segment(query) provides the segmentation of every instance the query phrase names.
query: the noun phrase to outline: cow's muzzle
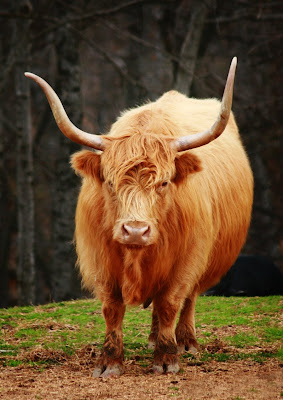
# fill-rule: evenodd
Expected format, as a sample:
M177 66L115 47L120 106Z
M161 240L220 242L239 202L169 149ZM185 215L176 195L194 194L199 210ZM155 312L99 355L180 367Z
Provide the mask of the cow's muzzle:
M149 223L145 222L137 221L125 221L118 224L120 225L114 234L114 239L122 244L130 246L146 246L152 243L152 229Z

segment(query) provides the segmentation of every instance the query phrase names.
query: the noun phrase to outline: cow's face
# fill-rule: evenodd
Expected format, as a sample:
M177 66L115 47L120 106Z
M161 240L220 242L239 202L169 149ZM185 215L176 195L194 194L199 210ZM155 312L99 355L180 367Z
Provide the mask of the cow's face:
M105 204L104 216L106 226L111 228L114 240L130 248L141 248L156 243L159 236L159 227L167 216L169 209L174 203L174 194L176 190L176 185L180 184L189 174L200 170L200 163L198 158L189 152L178 156L167 140L154 135L142 135L138 134L115 139L111 139L105 151L100 155L88 151L84 151L74 154L72 161L73 167L85 177L92 177L100 182Z

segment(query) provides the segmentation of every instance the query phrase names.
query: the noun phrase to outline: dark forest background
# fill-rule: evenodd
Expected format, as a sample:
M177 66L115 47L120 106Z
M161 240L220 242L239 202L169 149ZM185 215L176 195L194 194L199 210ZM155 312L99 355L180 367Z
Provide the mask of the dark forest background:
M71 120L87 132L105 133L122 110L156 98L166 91L173 88L197 98L221 97L232 56L238 56L233 108L255 177L255 199L251 229L243 253L264 255L272 259L279 269L282 249L282 239L280 235L280 220L282 205L280 182L280 138L282 131L282 28L283 14L282 1L252 0L163 0L158 1L136 0L79 0L70 2L66 0L2 0L0 7L0 60L0 250L0 306L64 300L81 296L80 282L75 267L75 252L72 244L75 208L80 182L69 166L70 155L80 147L66 139L57 128L45 97L40 88L24 76L25 71L34 72L48 81L59 95Z

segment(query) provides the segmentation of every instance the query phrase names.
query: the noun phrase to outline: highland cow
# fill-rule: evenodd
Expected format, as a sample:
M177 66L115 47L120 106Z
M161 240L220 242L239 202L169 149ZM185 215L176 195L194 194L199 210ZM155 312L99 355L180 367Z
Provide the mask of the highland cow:
M217 283L235 261L245 241L250 221L253 193L253 178L248 159L242 144L234 117L231 110L236 62L235 57L231 65L221 105L216 99L193 99L174 91L166 93L156 101L124 112L112 126L108 135L94 135L83 131L74 126L68 118L59 99L51 87L41 78L29 72L25 75L37 82L46 94L59 128L71 140L100 151L82 150L72 156L72 167L82 178L82 186L77 205L75 239L79 266L84 286L101 299L103 313L106 323L106 333L104 345L93 375L107 377L123 373L123 355L122 324L126 305L153 304L152 325L149 337L150 346L154 348L153 369L155 373L171 372L175 373L179 371L178 352L186 349L195 353L198 348L195 329L194 312L198 295ZM176 320L180 309L180 316L176 327Z

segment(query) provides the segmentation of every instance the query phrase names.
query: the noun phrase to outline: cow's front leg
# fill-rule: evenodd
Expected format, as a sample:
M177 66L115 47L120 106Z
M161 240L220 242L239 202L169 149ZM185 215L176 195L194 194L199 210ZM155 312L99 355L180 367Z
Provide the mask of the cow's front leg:
M157 313L154 307L153 309L152 314L152 318L151 331L148 340L148 348L150 349L154 349L156 345L159 329L159 322Z
M195 355L198 352L199 348L196 338L195 325L195 308L197 297L197 292L194 292L190 297L186 298L182 309L180 315L179 321L176 330L176 336L178 347L178 352L181 353L186 350Z
M180 305L179 301L171 301L164 300L156 300L154 303L154 308L158 318L159 324L158 334L157 335L154 353L153 370L155 374L170 373L176 373L180 370L179 366L177 350L177 344L175 336L175 326L177 315Z
M105 339L101 354L93 373L93 377L111 377L120 375L124 372L123 365L124 355L123 350L122 327L122 323L125 311L125 307L121 300L117 300L109 299L103 302L103 313L106 324L106 332Z

